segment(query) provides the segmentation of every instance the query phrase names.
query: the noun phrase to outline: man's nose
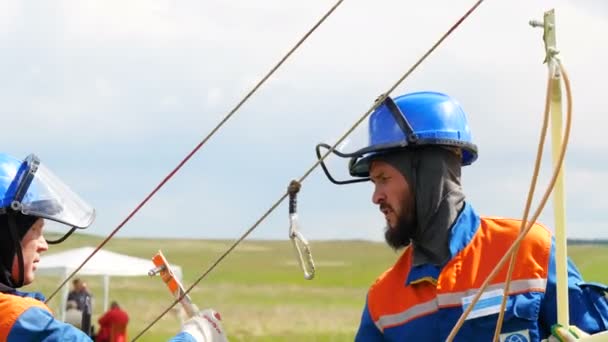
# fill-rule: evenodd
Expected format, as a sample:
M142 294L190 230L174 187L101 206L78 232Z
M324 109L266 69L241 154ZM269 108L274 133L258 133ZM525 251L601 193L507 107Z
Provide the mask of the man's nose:
M380 204L385 201L385 196L383 192L376 186L372 195L372 202L375 204Z
M47 251L49 247L47 242L43 235L42 237L41 235L40 242L40 243L38 247L38 252L45 252Z

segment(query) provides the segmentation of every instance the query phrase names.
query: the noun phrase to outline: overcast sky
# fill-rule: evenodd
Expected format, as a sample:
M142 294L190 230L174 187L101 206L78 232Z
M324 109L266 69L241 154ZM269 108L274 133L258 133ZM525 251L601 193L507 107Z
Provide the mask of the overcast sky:
M278 0L237 1L91 0L24 2L0 0L0 114L4 129L0 137L1 150L22 158L32 152L97 209L98 218L88 231L103 236L111 231L335 2L331 0L306 1ZM474 0L378 1L346 0L336 11L262 88L120 232L118 236L235 238L252 225L283 193L291 179L300 177L315 161L314 146L322 141L332 144L372 105L374 99L394 82L473 4ZM422 90L442 91L458 99L468 114L475 143L479 146L479 161L463 170L463 186L470 202L481 215L521 217L531 177L541 123L547 72L541 30L529 27L529 19L541 19L545 9L556 8L558 49L571 79L574 95L574 120L566 167L567 220L569 237L607 237L608 202L606 196L608 175L606 89L608 50L608 3L600 0L557 1L487 0L393 95ZM384 222L381 214L371 202L371 184L336 187L318 169L303 183L299 208L303 234L310 239L346 238L382 239ZM254 231L252 238L288 238L286 202ZM366 127L361 128L344 148L350 150L361 147ZM548 149L538 192L546 188L551 160ZM552 226L551 204L540 219Z

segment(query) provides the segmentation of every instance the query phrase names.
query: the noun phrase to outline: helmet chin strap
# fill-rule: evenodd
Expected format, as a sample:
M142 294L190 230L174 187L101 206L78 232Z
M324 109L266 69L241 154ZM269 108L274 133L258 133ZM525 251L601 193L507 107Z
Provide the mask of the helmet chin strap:
M55 240L50 240L46 239L46 242L49 244L57 244L61 243L67 239L77 228L76 227L72 227L67 233L60 238Z
M9 211L7 214L8 216L8 224L11 237L14 243L14 246L17 257L18 263L18 280L11 279L16 282L13 287L18 288L24 286L24 275L25 271L24 266L23 254L21 246L21 242L19 237L17 225L14 213Z

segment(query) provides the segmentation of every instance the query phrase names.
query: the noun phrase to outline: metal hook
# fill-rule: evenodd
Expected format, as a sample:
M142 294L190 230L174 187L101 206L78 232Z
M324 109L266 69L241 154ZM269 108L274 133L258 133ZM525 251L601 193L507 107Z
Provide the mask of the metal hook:
M293 179L288 187L289 201L289 217L290 221L289 232L289 237L292 241L300 267L304 273L304 277L307 281L313 279L315 274L315 267L314 262L308 241L306 239L298 230L297 199L297 194L301 188L301 184Z

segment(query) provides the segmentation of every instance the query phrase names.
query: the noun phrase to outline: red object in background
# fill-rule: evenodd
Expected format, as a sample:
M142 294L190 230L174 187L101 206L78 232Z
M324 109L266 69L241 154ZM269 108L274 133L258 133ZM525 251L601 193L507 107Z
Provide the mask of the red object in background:
M99 325L100 325L99 332L96 338L96 342L127 342L127 326L129 319L128 314L117 305L112 304L112 308L105 313L98 321Z

